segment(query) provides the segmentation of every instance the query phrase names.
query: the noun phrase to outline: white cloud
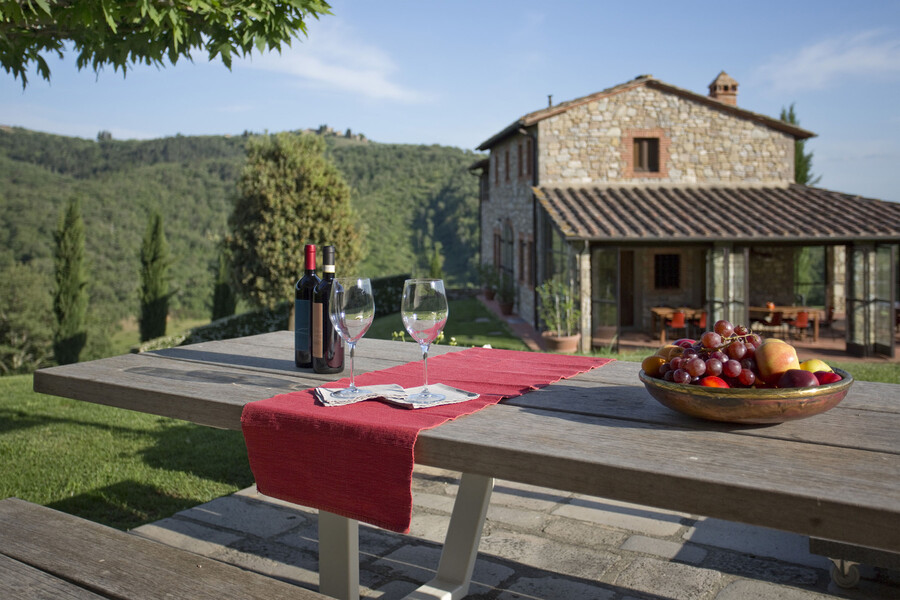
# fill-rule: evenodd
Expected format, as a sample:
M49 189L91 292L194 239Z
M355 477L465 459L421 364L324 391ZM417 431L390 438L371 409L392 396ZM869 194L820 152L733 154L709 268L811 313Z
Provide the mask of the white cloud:
M390 100L408 103L418 103L428 99L427 94L405 87L393 80L399 69L388 54L378 47L361 40L360 36L337 20L330 19L326 22L318 22L310 25L309 37L294 41L292 47L283 49L281 53L270 52L239 63L247 67L281 73L298 78L301 83L322 88L356 93L369 98Z
M900 74L900 39L886 37L884 30L871 30L858 33L839 36L823 40L804 47L792 54L776 56L757 69L756 76L770 85L776 91L791 92L826 88L842 79L850 77L892 77Z

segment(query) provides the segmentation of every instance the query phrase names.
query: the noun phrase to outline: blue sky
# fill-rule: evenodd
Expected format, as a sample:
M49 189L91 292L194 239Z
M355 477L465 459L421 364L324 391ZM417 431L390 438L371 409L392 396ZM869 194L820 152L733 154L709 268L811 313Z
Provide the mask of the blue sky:
M440 2L333 0L333 15L309 23L309 36L284 52L235 61L231 71L200 53L173 67L136 67L123 79L121 72L77 70L74 55L51 61L52 77L50 84L33 74L27 89L5 72L0 73L0 124L89 138L106 129L117 139L290 130L329 125L341 131L351 129L379 142L447 145L472 149L523 114L545 107L550 93L555 103L578 97L648 74L676 86L706 94L708 85L722 69L740 82L738 106L777 118L782 108L794 102L801 126L819 135L807 143L821 187L900 202L900 2L871 0L831 1L681 2L521 1L460 0Z

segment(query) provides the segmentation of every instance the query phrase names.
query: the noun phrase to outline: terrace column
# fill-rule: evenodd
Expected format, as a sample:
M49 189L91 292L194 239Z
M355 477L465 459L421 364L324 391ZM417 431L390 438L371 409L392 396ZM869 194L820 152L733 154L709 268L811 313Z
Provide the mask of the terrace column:
M578 272L580 295L580 301L581 321L580 325L581 337L579 351L586 353L590 352L592 345L592 326L591 317L592 309L591 276L591 264L590 245L588 241L583 241L581 249L576 253L576 265Z

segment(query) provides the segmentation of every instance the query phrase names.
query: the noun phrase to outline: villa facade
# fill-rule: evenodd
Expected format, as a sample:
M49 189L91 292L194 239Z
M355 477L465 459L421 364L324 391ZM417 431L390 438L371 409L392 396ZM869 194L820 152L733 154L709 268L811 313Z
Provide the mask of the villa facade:
M654 306L690 306L706 308L710 319L725 318L748 323L747 307L772 302L779 304L807 303L802 282L797 280L797 254L813 247L823 255L822 281L812 282L821 304L848 316L848 351L893 354L893 308L896 297L897 249L900 242L900 205L794 184L794 143L815 135L794 125L737 107L738 83L723 72L710 84L708 94L698 94L646 76L581 98L549 106L519 118L478 146L490 156L473 167L481 176L481 257L516 282L515 312L538 327L536 285L553 277L563 277L577 292L581 309L582 350L607 342L624 330L650 330ZM883 331L889 317L890 343Z

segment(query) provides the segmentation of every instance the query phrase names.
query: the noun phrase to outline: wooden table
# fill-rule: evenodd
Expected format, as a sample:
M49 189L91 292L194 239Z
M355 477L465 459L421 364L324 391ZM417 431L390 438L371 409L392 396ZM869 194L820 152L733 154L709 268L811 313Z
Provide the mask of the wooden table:
M676 312L685 312L685 326L689 328L689 321L700 318L705 310L701 308L688 308L684 307L678 308L660 306L651 308L652 324L652 330L655 336L656 330L660 331L660 345L666 344L666 332L665 321L672 318L672 315Z
M796 319L799 312L807 312L811 321L813 328L813 341L817 342L819 339L819 323L822 315L822 311L812 308L796 306L776 305L772 307L754 306L748 307L749 316L751 321L762 321L774 313L778 312L782 313L783 320L792 319ZM787 328L788 324L784 321L783 326Z
M856 382L845 400L831 411L809 419L765 427L748 427L695 420L670 411L651 398L637 378L638 363L617 362L421 433L414 450L417 463L460 471L463 475L437 578L413 594L412 598L461 598L467 588L494 477L508 480L788 531L894 553L900 549L900 385ZM320 376L295 369L292 354L293 334L285 331L226 341L207 343L39 370L33 377L36 391L177 418L215 427L239 429L242 406L248 402L312 386L337 376ZM334 597L358 597L358 554L356 522L320 512L320 591ZM419 358L418 345L363 339L357 350L356 372L381 369ZM459 348L433 347L434 355Z

